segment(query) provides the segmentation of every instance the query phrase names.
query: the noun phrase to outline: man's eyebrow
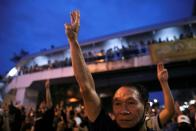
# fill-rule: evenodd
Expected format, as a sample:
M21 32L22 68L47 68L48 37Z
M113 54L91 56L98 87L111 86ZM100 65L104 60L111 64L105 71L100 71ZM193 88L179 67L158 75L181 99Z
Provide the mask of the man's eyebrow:
M122 100L118 97L116 97L111 100L115 101L120 101ZM128 100L136 100L132 98L134 97L129 97L125 99Z
M120 101L119 98L113 98L112 101Z
M134 100L134 101L136 100L132 97L129 97L125 100Z

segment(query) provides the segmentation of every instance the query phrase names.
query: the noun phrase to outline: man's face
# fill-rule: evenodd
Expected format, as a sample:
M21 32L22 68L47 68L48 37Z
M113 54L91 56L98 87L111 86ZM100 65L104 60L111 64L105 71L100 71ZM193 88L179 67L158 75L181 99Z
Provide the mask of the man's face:
M41 112L45 112L46 108L46 104L43 100L43 103L42 101L39 107Z
M60 107L63 107L64 105L64 101L60 101Z
M190 107L189 105L189 110L190 112L194 112L195 114L196 110L195 108L192 104Z
M120 87L116 92L113 98L113 113L116 121L118 125L122 128L129 128L133 127L142 119L144 112L144 106L139 98L139 94L138 91L133 88L125 87Z
M194 106L192 105L190 105L188 109L190 113L190 116L193 117L194 117L194 116L196 112L196 110Z

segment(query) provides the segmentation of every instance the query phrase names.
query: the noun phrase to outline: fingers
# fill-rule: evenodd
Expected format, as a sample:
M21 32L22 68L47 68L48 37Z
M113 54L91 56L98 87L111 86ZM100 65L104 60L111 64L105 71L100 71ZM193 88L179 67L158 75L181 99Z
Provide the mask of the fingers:
M80 24L80 14L79 10L77 10L75 11L76 19L75 20L77 24Z
M159 81L167 81L168 79L168 74L167 69L164 69L158 72L158 77Z
M75 13L75 11L74 11L72 12L71 13L71 24L74 24L75 22L75 16L76 18Z
M71 27L71 25L69 24L64 24L64 28L67 30L69 30Z
M80 14L79 10L75 10L73 11L72 11L70 15L71 19L71 23L72 25L75 24L79 24L80 20Z
M49 87L50 83L50 80L49 79L45 81L45 86L46 88Z
M64 24L65 31L66 35L71 29L71 25L69 24Z
M67 24L64 24L64 26L66 33L65 31L66 35L70 38L75 37L77 37L80 25L80 14L78 10L74 10L76 11L72 11L70 14L71 19L71 23Z
M157 72L159 72L163 70L164 68L164 67L163 63L158 63L157 66Z
M163 75L167 73L167 69L164 69L159 72L162 76Z
M67 24L64 24L64 27L67 31Z

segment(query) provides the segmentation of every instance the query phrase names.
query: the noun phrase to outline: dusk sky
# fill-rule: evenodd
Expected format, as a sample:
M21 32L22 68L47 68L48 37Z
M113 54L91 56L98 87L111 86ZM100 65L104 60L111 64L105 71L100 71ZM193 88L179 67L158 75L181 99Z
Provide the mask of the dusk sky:
M67 44L67 39L64 34L64 23L69 21L69 17L70 11L76 9L80 10L81 16L81 26L80 31L79 40L86 40L95 38L110 34L140 27L144 27L150 25L167 22L175 20L178 20L192 16L193 4L193 0L0 0L0 74L4 74L14 66L14 65L10 60L14 53L19 53L22 48L30 53L35 53L45 48L49 49L52 44L56 47L62 46Z

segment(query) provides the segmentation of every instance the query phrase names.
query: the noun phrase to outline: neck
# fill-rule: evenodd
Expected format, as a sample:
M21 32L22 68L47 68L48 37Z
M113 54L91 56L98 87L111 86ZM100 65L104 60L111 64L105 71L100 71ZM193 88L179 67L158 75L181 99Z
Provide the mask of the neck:
M141 125L139 126L141 127L137 126L132 128L133 130L142 131L147 131L147 128L145 122Z
M131 128L127 128L130 130L137 131L147 131L147 128L145 122L141 122L143 123L138 123L138 124ZM124 129L127 131L126 128Z

